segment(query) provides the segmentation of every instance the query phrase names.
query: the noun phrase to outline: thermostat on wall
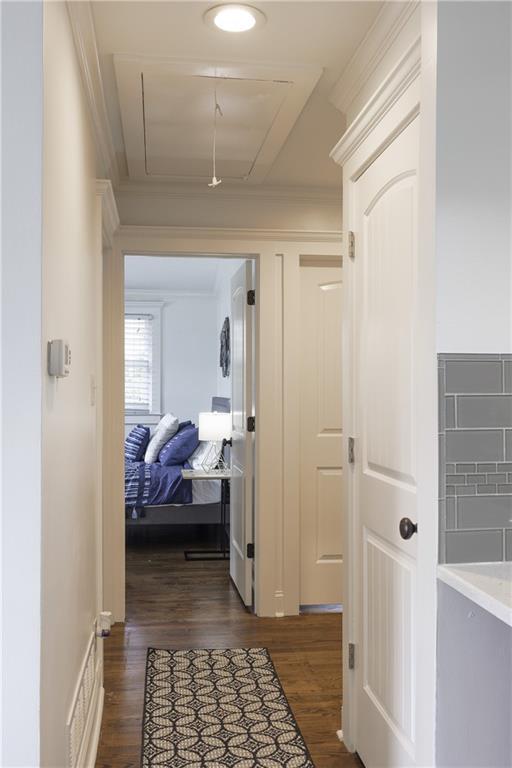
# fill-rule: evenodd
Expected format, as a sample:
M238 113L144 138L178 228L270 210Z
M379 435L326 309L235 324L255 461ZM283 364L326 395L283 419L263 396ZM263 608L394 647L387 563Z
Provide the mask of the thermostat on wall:
M71 351L69 343L61 339L53 340L48 343L48 371L49 375L57 377L65 377L69 375L71 362Z

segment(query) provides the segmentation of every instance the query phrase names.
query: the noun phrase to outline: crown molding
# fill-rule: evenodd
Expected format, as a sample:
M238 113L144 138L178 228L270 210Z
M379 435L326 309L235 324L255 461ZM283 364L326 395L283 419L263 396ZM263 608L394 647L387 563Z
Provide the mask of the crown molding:
M141 239L149 242L159 240L168 240L172 239L181 240L192 239L210 241L239 241L258 242L263 241L309 243L324 243L341 244L342 238L342 232L337 230L328 231L316 230L281 230L249 228L223 228L201 227L155 226L122 225L119 230L120 248L128 248L131 241L135 240L139 243Z
M165 184L154 182L138 182L125 180L116 185L115 190L116 195L125 197L191 199L211 199L218 198L228 201L238 201L242 198L253 200L269 200L276 203L315 203L321 205L329 205L340 206L342 194L341 187L320 187L269 185L250 186L242 184L228 184L213 190L208 188L206 184L187 183L175 184Z
M202 298L211 299L216 297L215 291L176 291L168 289L147 289L125 288L125 300L132 302L155 302L163 304L177 299L188 298Z
M419 0L410 0L406 3L386 2L360 44L337 82L330 93L329 100L339 111L345 114L358 94L376 71L387 53L403 29L414 14L419 11L420 4Z
M102 236L103 246L112 247L114 236L118 230L120 225L120 221L111 181L102 179L96 181L96 195L101 198L102 212Z
M68 0L67 5L78 61L82 77L85 92L91 115L96 146L100 161L105 175L116 184L119 179L119 170L109 123L100 67L97 43L91 5L89 1L79 2Z
M368 136L390 111L399 99L419 75L421 68L421 39L419 36L409 48L361 111L347 129L340 140L330 153L333 160L343 166L361 145ZM407 119L412 119L413 114L418 114L420 108L419 101L416 100Z

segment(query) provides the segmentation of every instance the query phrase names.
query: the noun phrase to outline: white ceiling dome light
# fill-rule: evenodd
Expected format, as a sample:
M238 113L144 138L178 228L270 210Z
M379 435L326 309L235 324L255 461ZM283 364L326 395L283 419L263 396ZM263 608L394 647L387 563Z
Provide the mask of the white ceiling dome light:
M204 18L206 23L223 31L236 33L248 31L254 28L255 26L264 24L266 20L265 15L259 10L251 6L243 4L228 3L210 8L205 14Z

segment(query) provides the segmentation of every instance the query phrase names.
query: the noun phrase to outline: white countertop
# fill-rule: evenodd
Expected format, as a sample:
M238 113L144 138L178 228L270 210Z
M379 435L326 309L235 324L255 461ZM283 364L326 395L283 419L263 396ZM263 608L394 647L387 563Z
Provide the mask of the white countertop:
M512 627L512 562L494 562L492 563L475 563L438 566L438 578L499 619Z

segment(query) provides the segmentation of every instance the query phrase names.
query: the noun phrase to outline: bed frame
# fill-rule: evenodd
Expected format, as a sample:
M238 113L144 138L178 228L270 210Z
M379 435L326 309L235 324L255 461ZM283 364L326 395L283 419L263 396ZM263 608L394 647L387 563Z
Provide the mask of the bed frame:
M181 504L153 505L137 507L138 516L135 520L131 516L134 507L125 507L126 524L127 528L134 529L138 527L170 525L210 525L219 523L221 511L221 501L205 504ZM225 412L230 412L231 408L230 399L221 397L212 397L212 411Z

